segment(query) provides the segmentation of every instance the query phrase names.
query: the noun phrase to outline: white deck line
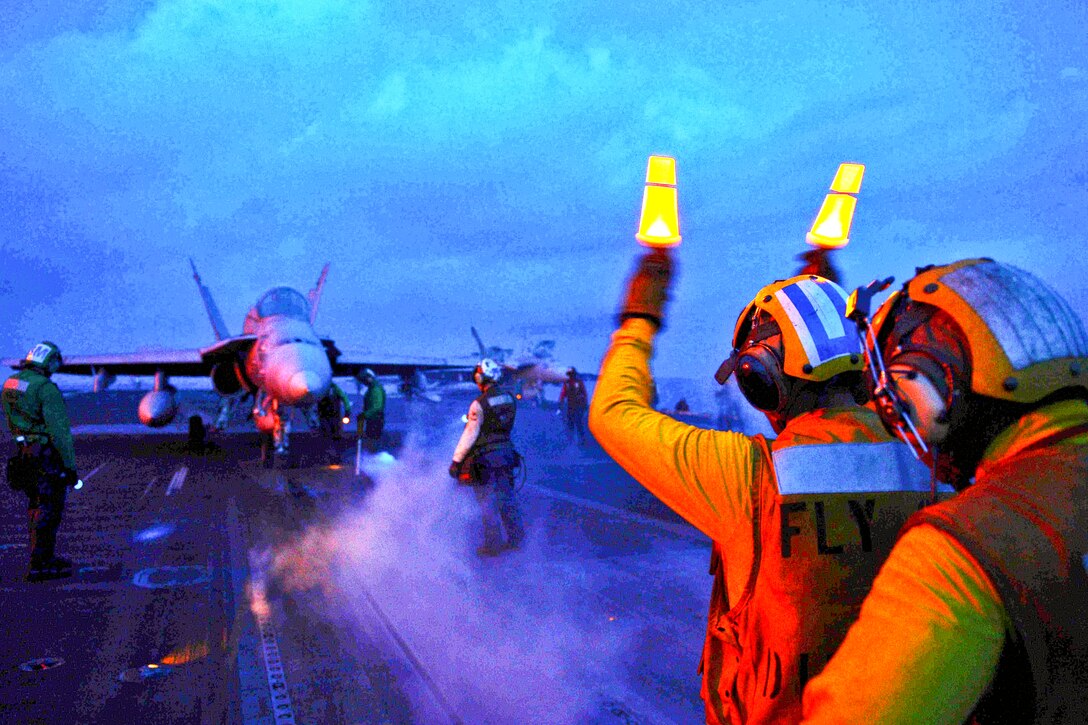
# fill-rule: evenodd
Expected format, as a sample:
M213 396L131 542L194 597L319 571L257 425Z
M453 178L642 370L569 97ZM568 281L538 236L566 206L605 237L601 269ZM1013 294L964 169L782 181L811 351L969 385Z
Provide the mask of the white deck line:
M166 490L166 496L169 496L181 489L187 476L188 470L187 466L182 466L174 474Z

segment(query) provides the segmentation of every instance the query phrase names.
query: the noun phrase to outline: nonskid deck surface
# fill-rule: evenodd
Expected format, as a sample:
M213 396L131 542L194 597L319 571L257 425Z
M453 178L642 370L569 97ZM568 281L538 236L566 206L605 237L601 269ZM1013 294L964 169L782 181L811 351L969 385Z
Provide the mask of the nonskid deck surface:
M26 563L25 498L5 488L0 493L0 579L5 635L0 642L0 720L15 722L441 723L446 722L636 723L695 722L702 717L696 670L705 622L708 542L653 499L591 443L581 448L567 442L559 420L550 411L524 410L519 416L520 445L527 458L527 482L519 495L529 533L522 547L493 558L478 558L479 513L471 490L455 486L444 473L459 427L453 410L415 412L399 402L391 406L386 451L358 459L351 437L333 445L306 431L295 436L290 457L269 469L259 464L256 436L241 427L212 439L218 448L200 455L187 449L184 433L145 435L102 429L76 436L85 489L70 493L57 549L77 562L73 578L37 584L23 582ZM123 421L102 421L99 407L80 396L70 403L76 423L116 425Z

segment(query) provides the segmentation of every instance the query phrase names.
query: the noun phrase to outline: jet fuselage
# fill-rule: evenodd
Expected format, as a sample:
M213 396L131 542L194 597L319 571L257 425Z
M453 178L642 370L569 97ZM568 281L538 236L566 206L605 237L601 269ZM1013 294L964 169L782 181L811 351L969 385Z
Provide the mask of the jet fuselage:
M310 323L308 302L302 294L290 288L278 287L267 292L247 315L244 332L257 337L245 361L246 373L252 383L281 405L292 406L304 406L313 404L327 393L332 379L332 371L325 348Z

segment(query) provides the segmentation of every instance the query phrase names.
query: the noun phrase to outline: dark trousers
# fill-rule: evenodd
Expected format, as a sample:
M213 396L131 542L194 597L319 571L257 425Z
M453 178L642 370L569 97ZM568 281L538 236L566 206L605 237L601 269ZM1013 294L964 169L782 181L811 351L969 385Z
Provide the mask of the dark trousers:
M500 449L482 454L476 458L476 474L479 483L475 488L476 499L480 506L483 520L484 548L497 551L504 547L503 529L505 531L505 547L518 547L524 537L524 528L514 489L515 484L514 473L517 463L516 455L512 449Z
M30 562L32 568L47 563L54 558L57 532L61 522L66 497L67 487L52 476L42 474L36 477L36 481L25 491L28 497L28 517L30 540Z
M586 420L587 408L583 407L577 407L568 405L566 411L566 422L568 430L568 435L572 438L577 438L578 444L583 444L586 439Z
M343 406L338 397L325 397L317 403L317 414L321 432L326 436L335 439L340 439L342 435Z
M370 418L364 418L360 417L358 420L359 428L359 437L366 441L369 448L376 446L382 437L384 429L385 418L384 413L379 413Z
M336 415L320 415L319 419L321 431L324 436L337 440L342 439L342 416Z

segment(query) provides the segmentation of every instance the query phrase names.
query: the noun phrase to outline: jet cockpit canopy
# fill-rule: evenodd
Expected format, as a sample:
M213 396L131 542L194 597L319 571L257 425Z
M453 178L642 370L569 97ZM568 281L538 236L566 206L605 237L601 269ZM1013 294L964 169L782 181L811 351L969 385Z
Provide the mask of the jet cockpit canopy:
M280 316L308 323L310 318L309 303L305 297L298 291L288 287L276 287L266 292L257 302L247 315L245 326L245 332L250 333L255 332L254 326L258 320L276 316Z

